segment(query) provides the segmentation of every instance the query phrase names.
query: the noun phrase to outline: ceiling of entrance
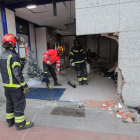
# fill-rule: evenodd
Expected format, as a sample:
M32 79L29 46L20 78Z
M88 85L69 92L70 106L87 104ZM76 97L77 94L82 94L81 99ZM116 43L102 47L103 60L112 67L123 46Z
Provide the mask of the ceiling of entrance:
M56 32L62 35L74 35L76 34L75 21L75 1L71 1L71 11L70 8L70 1L66 1L68 2L61 2L57 3L57 16L54 16L53 13L53 6L52 4L42 5L37 6L35 9L31 9L23 8L15 9L16 13L16 17L17 16L21 18L25 19L29 21L37 24L41 26L46 26L55 28ZM70 12L71 14L71 19L70 16Z

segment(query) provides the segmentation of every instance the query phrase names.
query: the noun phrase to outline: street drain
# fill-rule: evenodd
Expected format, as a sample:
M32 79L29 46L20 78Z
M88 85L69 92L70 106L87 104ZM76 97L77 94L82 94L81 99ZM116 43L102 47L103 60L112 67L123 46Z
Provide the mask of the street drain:
M78 117L85 117L85 109L77 109L66 107L57 107L53 109L51 113L53 115L69 116Z

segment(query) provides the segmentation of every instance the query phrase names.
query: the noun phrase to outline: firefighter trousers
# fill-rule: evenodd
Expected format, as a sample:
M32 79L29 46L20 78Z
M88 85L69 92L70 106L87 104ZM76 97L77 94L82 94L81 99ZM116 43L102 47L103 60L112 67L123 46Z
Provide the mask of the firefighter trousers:
M24 112L26 106L26 102L25 95L24 96L23 89L21 88L19 88L14 91L9 91L5 89L6 103L6 121L9 122L15 122L15 125L18 126L24 125L26 122Z
M76 68L78 81L87 81L87 74L86 63L84 62L80 63L76 63Z
M50 83L49 78L49 72L51 73L51 77L52 76L54 81L58 81L57 80L56 74L54 69L51 65L47 65L43 60L43 66L45 77L46 82L47 84Z

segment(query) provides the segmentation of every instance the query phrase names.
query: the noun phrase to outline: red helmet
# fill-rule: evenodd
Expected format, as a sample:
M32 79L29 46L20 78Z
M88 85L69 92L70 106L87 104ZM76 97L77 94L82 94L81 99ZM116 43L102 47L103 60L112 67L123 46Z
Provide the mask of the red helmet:
M13 45L16 44L17 39L15 38L17 37L12 34L9 33L5 35L2 40L2 43L9 44Z
M64 47L60 46L57 48L58 51L63 52L65 51Z

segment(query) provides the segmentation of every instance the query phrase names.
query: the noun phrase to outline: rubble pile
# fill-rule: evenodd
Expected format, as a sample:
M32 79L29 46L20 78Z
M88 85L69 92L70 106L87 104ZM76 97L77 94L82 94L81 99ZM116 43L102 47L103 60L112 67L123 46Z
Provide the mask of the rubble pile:
M90 64L91 69L90 70L91 73L96 73L94 74L100 75L101 71L101 68L102 64L97 62L94 62Z
M123 122L128 123L140 123L140 114L138 114L137 110L131 109L126 108L125 105L124 105L121 103L116 99L115 100L107 101L98 101L88 100L82 101L83 106L85 107L89 107L98 109L102 109L108 111L109 111L115 116L122 119Z

